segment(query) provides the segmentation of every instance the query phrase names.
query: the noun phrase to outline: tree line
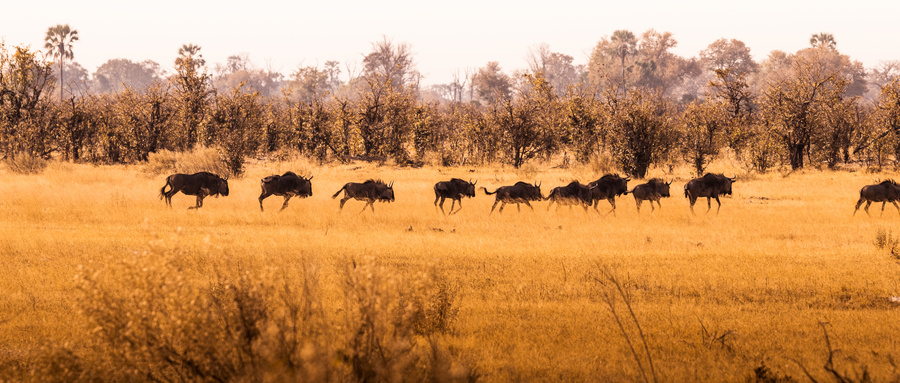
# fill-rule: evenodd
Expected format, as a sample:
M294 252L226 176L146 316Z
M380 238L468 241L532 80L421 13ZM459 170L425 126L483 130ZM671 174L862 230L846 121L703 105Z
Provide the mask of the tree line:
M531 160L556 158L587 163L601 155L611 159L628 175L642 179L651 166L687 162L699 174L727 148L750 168L762 172L783 164L795 169L863 161L873 167L893 164L900 154L900 65L892 62L870 70L838 51L832 34L813 34L809 47L793 53L774 51L757 63L742 41L719 39L691 59L670 52L677 44L671 34L650 30L638 37L623 29L599 40L586 66L573 66L573 58L539 44L528 53L528 68L506 75L496 61L455 76L451 84L423 87L409 45L385 39L374 43L358 71L347 65L348 79L342 80L340 63L329 61L322 67L300 67L285 80L277 73L255 68L246 56L231 56L226 64L208 67L197 44L182 45L170 74L151 62L138 64L118 58L103 65L89 82L71 61L76 32L65 25L48 29L46 53L21 46L0 46L0 157L23 155L95 163L136 163L161 150L184 151L200 146L217 148L233 174L241 174L245 158L293 150L321 161L348 161L361 158L420 164L425 159L450 167L469 163L503 162L518 168Z

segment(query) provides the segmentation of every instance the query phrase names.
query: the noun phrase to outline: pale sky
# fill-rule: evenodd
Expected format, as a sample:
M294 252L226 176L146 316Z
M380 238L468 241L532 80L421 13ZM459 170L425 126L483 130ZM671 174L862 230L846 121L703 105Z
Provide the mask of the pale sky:
M228 56L247 53L254 65L289 74L299 66L323 66L328 59L353 64L359 69L363 57L383 35L398 43L409 43L424 84L450 83L454 72L482 67L489 61L497 61L506 73L525 67L527 49L546 42L552 51L572 55L576 64L586 64L592 49L601 38L623 28L638 35L650 28L671 32L678 43L674 53L691 58L718 38L739 39L746 43L757 60L765 58L772 49L792 52L807 47L811 34L825 31L834 35L840 51L870 68L885 60L900 60L900 1L813 1L769 0L747 1L625 1L522 0L518 1L464 0L449 2L391 0L387 1L222 1L163 0L140 2L121 0L57 1L11 1L0 11L0 37L8 46L27 45L42 50L46 29L57 24L68 24L79 31L80 40L74 44L75 60L90 72L110 59L153 60L171 70L179 47L189 42L200 46L208 64L224 63Z

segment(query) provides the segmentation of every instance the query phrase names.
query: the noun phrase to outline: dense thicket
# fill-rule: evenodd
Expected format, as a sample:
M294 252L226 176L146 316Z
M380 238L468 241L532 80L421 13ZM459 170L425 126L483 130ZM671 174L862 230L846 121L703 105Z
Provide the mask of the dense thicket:
M621 171L642 178L651 167L686 162L699 173L727 147L749 168L764 171L775 166L835 166L856 160L879 167L900 159L900 84L896 65L889 63L869 71L837 50L832 36L811 40L811 47L791 54L774 50L763 62L754 62L742 41L718 39L695 58L683 58L669 52L677 43L670 34L650 30L638 37L628 31L617 31L597 44L586 67L573 66L571 56L553 52L544 44L529 52L528 68L507 76L496 62L455 77L453 83L422 88L409 45L384 40L374 44L360 71L341 82L338 62L299 69L285 81L279 74L253 68L246 56L232 56L226 64L208 68L196 45L185 45L168 76L156 63L112 59L89 80L77 64L68 63L65 87L60 85L54 64L29 48L0 46L0 156L7 158L24 155L96 163L130 163L148 160L149 155L162 149L180 151L200 147L217 148L233 174L240 174L245 158L295 150L322 161L347 161L360 158L410 163L429 162L446 166L499 161L518 167L533 159L564 158L587 163L598 156L614 159Z

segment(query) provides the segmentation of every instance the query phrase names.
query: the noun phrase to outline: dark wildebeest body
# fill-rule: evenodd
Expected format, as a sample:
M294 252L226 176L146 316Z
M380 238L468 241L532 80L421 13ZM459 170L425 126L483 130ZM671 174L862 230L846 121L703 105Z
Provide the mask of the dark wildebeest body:
M689 198L691 211L693 213L693 207L696 201L700 197L707 197L708 207L707 213L711 208L711 199L714 197L718 204L717 209L717 214L721 206L719 195L732 195L732 183L736 182L736 178L729 178L721 174L716 174L708 173L701 177L693 179L686 184L684 188L685 192L685 197Z
M489 192L486 188L482 188L487 195L496 194L496 198L491 210L493 212L498 203L502 203L499 210L501 213L506 203L515 203L519 211L522 211L519 204L524 203L530 208L534 210L529 201L539 201L543 199L539 184L534 185L521 181L511 186L504 186L499 188L493 192Z
M161 200L164 196L167 205L171 208L171 198L179 191L186 195L192 195L197 197L196 205L189 209L194 209L202 207L203 203L203 199L207 196L228 196L229 192L227 178L222 178L214 174L206 172L201 172L193 174L174 174L167 177L166 184L161 188L160 195ZM165 191L166 187L170 187L170 191Z
M436 183L434 187L435 197L434 203L437 208L439 199L440 201L439 205L441 212L445 214L443 207L446 198L452 199L450 214L451 215L460 211L461 209L461 201L462 197L475 197L475 185L478 181L472 182L467 182L461 179L454 178L449 181L443 181ZM458 201L460 207L455 211L453 210L455 205Z
M860 191L860 197L855 207L854 216L864 201L866 202L865 210L868 216L869 212L869 208L872 202L882 202L881 214L883 215L883 211L887 202L892 203L898 210L900 213L900 207L897 203L897 200L900 200L900 184L898 184L892 180L887 180L877 184L864 186Z
M331 197L336 198L342 191L346 192L340 202L341 211L347 200L354 199L366 202L361 212L364 212L366 207L370 207L374 214L374 202L394 202L394 192L392 188L393 182L386 184L380 180L374 180L370 179L362 183L347 183Z
M641 203L646 200L650 202L651 211L652 213L655 209L653 204L654 200L661 209L660 199L670 197L670 186L672 181L668 182L668 183L658 178L652 178L646 183L637 186L632 190L625 193L626 194L631 193L635 200L638 212L640 212Z
M587 185L584 185L577 181L573 181L567 185L554 188L545 199L550 201L547 210L556 202L558 211L560 205L566 205L570 207L573 205L581 205L586 210L592 201L591 190Z
M630 179L621 177L617 174L607 174L599 179L588 184L588 187L591 188L591 202L595 210L599 213L598 206L601 200L607 200L613 208L609 211L615 214L616 209L615 198L626 193L627 189L627 183Z
M269 196L273 195L285 197L284 202L280 210L284 210L288 205L288 201L293 197L305 198L312 195L311 182L312 177L306 178L289 171L282 175L274 175L266 177L261 180L261 194L259 198L260 208L263 212L263 200Z

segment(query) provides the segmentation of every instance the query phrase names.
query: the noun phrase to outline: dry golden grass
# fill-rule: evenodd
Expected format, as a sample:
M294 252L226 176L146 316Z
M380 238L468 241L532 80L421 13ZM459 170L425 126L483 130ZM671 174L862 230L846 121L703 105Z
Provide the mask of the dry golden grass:
M585 182L600 177L587 167L564 170L533 166L521 171L503 167L399 169L369 164L319 166L300 160L250 165L244 178L230 180L231 196L207 199L200 211L188 211L195 198L177 194L170 210L157 198L166 176L147 173L139 166L100 167L53 163L39 176L0 171L0 292L0 378L44 380L77 363L82 378L117 366L102 358L104 344L96 342L108 325L95 320L114 317L116 305L104 306L103 290L112 296L138 291L186 297L223 279L238 281L249 274L248 292L285 287L271 278L303 284L305 272L313 267L320 292L316 294L330 339L309 343L319 345L346 339L347 321L329 322L346 316L358 294L380 294L375 286L390 286L401 307L412 296L434 304L435 294L414 295L437 281L448 285L455 316L441 331L403 333L395 327L384 331L420 345L430 339L453 357L451 379L465 379L464 369L488 381L555 380L653 380L648 361L662 381L736 381L780 377L807 380L803 367L817 380L829 380L823 321L834 350L833 370L850 378L898 379L894 358L900 356L898 305L889 298L900 295L900 263L892 247L900 236L900 214L890 205L881 218L874 204L871 217L852 213L860 187L886 175L824 171L742 176L717 216L698 203L696 216L691 215L681 189L689 177L687 171L651 174L674 179L672 194L652 216L646 204L639 215L630 196L619 200L617 217L564 208L548 212L544 201L518 214L512 205L501 214L488 215L493 199L479 190L525 181L542 180L544 193L575 178ZM312 198L294 200L279 214L282 197L269 197L265 213L258 210L259 178L288 170L314 175ZM396 202L359 215L364 203L350 200L341 213L332 195L345 183L372 178L394 181ZM478 179L478 197L464 200L461 213L446 218L433 208L433 183L453 177ZM649 349L649 359L620 295L610 281L621 283ZM320 346L326 365L346 357L341 346ZM197 302L172 300L164 311L172 317ZM309 369L306 379L348 379ZM418 359L395 373L408 375L436 358L426 364ZM170 278L184 284L174 290L138 284L165 284ZM354 277L353 262L375 267ZM618 327L610 302L625 327ZM109 381L133 376L105 375ZM108 315L89 317L101 309Z

